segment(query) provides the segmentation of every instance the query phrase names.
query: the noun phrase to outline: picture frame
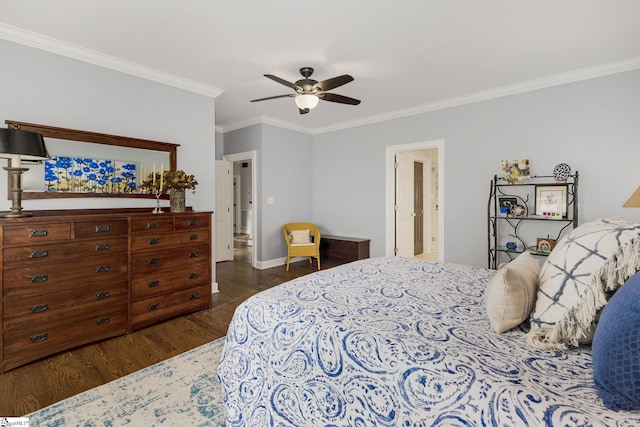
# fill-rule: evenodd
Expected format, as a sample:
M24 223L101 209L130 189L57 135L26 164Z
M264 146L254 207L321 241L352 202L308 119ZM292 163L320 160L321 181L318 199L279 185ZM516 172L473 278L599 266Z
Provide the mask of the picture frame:
M555 239L545 238L537 238L536 247L536 252L547 254L551 252L555 246L557 242Z
M499 213L502 215L509 215L511 212L512 208L513 208L518 204L517 199L516 197L505 196L503 197L498 197L498 203Z
M535 215L545 217L551 219L561 219L567 217L568 204L567 202L568 186L565 184L559 184L555 185L536 185L535 190L536 195L535 200Z

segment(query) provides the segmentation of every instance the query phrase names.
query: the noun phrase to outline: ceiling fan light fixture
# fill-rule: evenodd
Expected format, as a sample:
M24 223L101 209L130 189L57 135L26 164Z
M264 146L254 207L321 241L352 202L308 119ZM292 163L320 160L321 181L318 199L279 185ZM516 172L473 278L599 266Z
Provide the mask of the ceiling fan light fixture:
M295 102L299 109L308 109L310 110L315 108L319 104L319 99L316 95L312 94L300 94L295 97Z

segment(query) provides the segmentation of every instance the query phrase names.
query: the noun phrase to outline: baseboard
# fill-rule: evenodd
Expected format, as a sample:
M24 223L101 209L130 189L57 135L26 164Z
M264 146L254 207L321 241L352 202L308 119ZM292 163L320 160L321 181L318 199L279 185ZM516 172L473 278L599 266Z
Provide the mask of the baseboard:
M286 266L286 257L282 257L284 258L280 258L264 261L256 261L256 268L261 270L281 266ZM303 261L308 261L308 257L295 257L290 260L290 263L298 262Z
M218 293L219 291L219 287L217 282L215 281L213 282L212 283L212 293Z

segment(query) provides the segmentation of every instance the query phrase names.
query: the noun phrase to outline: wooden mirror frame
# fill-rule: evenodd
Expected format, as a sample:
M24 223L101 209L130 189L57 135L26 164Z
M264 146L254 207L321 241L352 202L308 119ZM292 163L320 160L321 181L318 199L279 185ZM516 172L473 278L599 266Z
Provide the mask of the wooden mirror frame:
M4 120L9 128L35 132L40 133L43 137L75 141L109 145L165 152L169 153L169 167L171 171L177 169L177 144L106 134L37 124L8 120ZM63 198L104 197L147 198L155 198L153 194L136 193L116 194L110 193L62 192L26 191L22 193L22 200L34 199ZM166 194L161 198L169 198Z

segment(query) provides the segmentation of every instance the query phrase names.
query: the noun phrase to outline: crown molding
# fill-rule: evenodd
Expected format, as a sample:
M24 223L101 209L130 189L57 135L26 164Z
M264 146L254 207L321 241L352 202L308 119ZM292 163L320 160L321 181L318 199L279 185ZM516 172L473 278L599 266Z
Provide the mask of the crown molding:
M0 23L0 38L13 42L28 46L96 65L167 85L213 98L219 97L223 90L191 80L183 78L148 67L75 45L4 23Z
M627 59L579 69L563 73L483 91L476 92L469 94L423 105L416 107L368 117L364 119L341 123L326 127L314 129L313 134L319 134L406 117L469 104L533 91L546 88L567 84L618 73L640 69L640 57L633 57Z
M455 97L432 103L424 104L413 108L398 110L392 112L371 116L363 119L344 122L322 128L306 129L295 129L312 134L320 134L402 118L484 101L514 95L595 78L633 70L640 69L640 57L633 57L627 59L584 68L515 84ZM223 128L226 133L227 128L236 129L241 128L242 124L238 124ZM282 127L291 128L291 124L281 124Z

